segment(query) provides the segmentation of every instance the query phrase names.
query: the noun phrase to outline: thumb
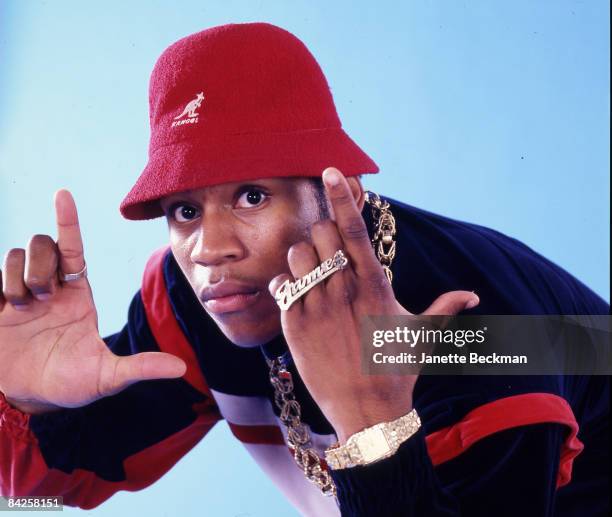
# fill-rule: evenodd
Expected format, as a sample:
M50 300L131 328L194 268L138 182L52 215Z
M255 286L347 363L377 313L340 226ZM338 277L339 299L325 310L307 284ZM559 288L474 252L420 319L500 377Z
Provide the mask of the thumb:
M474 292L466 291L451 291L441 295L431 304L427 310L422 313L424 315L449 315L453 316L462 311L473 308L480 303L479 297Z
M185 374L187 367L185 362L177 356L162 352L145 352L132 355L118 357L116 367L114 378L110 389L114 393L122 390L134 383L139 381L146 380L181 377Z

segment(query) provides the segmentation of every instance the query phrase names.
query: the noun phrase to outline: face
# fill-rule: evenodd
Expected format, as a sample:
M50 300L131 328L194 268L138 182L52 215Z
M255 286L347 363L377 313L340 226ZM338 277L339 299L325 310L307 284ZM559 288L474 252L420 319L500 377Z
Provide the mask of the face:
M160 201L169 225L171 248L175 258L205 310L234 344L246 347L264 344L281 333L280 310L268 289L269 282L277 275L290 272L287 263L288 247L301 240L310 240L309 228L321 217L313 184L305 178L271 178L243 182L227 183L167 196Z

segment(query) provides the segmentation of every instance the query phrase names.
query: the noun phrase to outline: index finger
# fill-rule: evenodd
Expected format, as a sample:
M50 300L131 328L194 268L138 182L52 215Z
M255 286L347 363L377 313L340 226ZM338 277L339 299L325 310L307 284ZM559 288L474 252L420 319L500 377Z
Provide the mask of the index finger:
M371 275L384 273L375 255L364 219L358 207L346 178L337 168L329 167L323 171L323 179L327 193L332 205L338 229L346 249L352 262L353 267L358 275L364 274Z
M59 262L61 273L67 274L80 272L84 268L85 264L82 239L76 206L73 198L70 192L65 189L60 189L55 194L55 205L58 236L57 244L60 253Z

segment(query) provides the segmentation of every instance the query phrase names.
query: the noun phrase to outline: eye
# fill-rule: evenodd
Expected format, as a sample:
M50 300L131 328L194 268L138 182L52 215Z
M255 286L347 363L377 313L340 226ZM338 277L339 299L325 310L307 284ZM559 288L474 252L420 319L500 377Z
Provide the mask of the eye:
M169 211L169 216L177 222L182 223L190 221L198 217L199 214L198 209L190 205L177 203L172 206Z
M239 208L251 208L256 207L262 204L268 197L268 195L260 189L251 187L244 190L242 194L238 197L237 206Z

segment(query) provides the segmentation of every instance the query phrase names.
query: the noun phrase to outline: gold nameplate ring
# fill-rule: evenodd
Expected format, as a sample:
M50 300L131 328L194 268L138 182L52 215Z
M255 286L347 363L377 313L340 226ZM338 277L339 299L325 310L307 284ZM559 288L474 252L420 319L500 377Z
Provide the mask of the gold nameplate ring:
M294 302L305 294L316 285L337 271L344 269L348 264L348 259L342 250L337 250L333 257L326 260L314 269L294 282L287 280L275 291L275 299L281 310L288 310Z

